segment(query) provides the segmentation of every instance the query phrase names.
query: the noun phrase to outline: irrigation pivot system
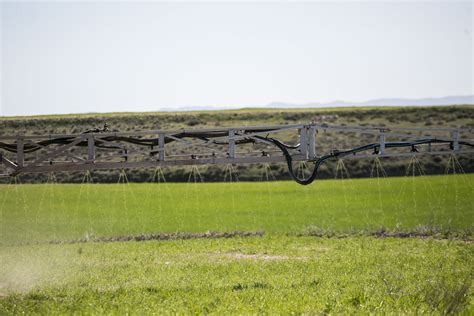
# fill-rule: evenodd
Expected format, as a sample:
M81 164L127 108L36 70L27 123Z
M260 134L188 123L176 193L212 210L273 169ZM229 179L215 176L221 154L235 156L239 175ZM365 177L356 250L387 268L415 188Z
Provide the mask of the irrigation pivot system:
M116 169L196 165L262 163L286 162L290 174L295 181L303 185L310 184L316 177L319 168L324 161L345 157L360 158L376 155L380 157L406 156L428 154L474 154L473 129L429 128L399 128L356 126L341 126L312 123L308 124L198 129L134 131L130 132L118 132L110 131L107 125L78 134L0 136L0 161L6 171L1 176L9 177L24 173L91 170L96 169ZM320 136L325 133L336 135L355 133L362 144L347 146L347 148L326 148L339 145ZM309 175L302 177L294 173L294 162L314 163L314 167ZM293 145L283 141L287 137ZM239 151L242 147L248 149Z

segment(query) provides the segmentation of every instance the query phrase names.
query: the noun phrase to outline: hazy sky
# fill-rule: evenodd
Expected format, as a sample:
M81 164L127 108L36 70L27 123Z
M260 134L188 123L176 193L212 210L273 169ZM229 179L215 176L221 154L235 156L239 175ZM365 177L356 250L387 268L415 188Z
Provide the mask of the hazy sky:
M440 2L377 2L249 3L75 2L1 2L1 94L0 115L27 115L43 113L63 113L129 111L145 111L192 106L218 106L241 107L264 105L274 101L297 103L324 102L335 100L359 101L384 97L410 98L473 94L473 2L444 1Z

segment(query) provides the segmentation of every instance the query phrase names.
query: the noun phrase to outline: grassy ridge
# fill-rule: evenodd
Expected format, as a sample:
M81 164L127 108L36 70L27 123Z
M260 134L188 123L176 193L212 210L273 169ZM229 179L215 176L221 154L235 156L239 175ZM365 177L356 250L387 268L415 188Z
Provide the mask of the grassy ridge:
M382 227L410 232L420 226L456 231L472 231L472 219L474 215L474 196L472 192L473 175L435 176L336 180L318 181L309 186L301 186L289 181L224 183L100 184L69 185L65 184L31 185L2 185L0 193L1 221L1 242L5 244L11 243L77 239L98 236L115 236L162 232L194 232L243 230L248 231L262 230L268 233L310 233L320 229L339 232L362 231L374 231Z
M347 107L333 107L311 108L245 108L235 109L213 110L170 111L128 112L87 113L67 114L33 115L31 116L0 116L0 120L23 120L46 119L80 118L88 118L101 117L105 118L116 117L141 116L147 116L151 115L156 116L181 115L217 114L222 113L245 113L249 112L258 113L280 113L303 112L313 112L320 113L337 111L342 112L367 111L380 111L401 110L416 111L420 110L420 106L349 106ZM426 110L443 108L456 109L468 109L474 106L467 104L465 105L433 106L423 106L422 108Z

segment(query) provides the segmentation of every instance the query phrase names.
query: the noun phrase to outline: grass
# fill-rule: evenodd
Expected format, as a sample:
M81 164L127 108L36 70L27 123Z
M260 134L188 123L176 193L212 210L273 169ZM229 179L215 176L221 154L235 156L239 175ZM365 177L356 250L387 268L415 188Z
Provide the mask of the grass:
M474 214L474 196L472 192L473 175L408 177L317 181L309 186L301 186L290 181L274 182L134 184L95 184L73 185L63 184L2 186L3 196L1 242L5 244L57 240L67 240L99 236L112 236L162 232L251 231L263 230L267 233L302 233L319 229L338 232L365 231L373 232L382 228L403 231L412 231L421 226L461 232L472 230Z
M194 183L142 184L92 184L0 185L1 234L0 255L0 314L128 313L137 314L162 313L394 313L472 314L474 307L472 284L474 251L472 236L474 212L473 175L457 175L320 181L305 187L289 182ZM166 232L204 232L209 231L265 231L264 237L113 242L91 242L72 244L48 244L51 240L62 241ZM379 238L367 236L382 230L440 234L449 239L421 238ZM348 238L322 238L314 236L344 236Z
M472 258L474 248L459 241L449 241L410 239L378 239L363 237L344 239L316 239L312 237L267 236L262 237L222 239L131 242L70 245L47 245L8 247L2 250L2 279L17 291L0 300L0 314L36 313L40 314L89 313L139 314L162 313L308 313L381 313L388 312L415 313L469 313L472 308Z

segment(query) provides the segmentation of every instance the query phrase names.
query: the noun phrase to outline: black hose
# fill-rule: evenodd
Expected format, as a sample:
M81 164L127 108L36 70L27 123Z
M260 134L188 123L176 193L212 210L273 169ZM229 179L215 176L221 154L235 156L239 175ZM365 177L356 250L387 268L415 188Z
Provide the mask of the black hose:
M346 156L373 149L380 149L380 143L374 143L366 145L343 151L335 151L332 153L319 158L314 161L314 168L310 176L305 179L299 179L294 172L293 167L293 158L287 149L293 149L297 146L289 146L273 138L266 138L259 136L255 136L255 138L272 143L281 150L286 160L289 173L294 181L302 185L307 185L312 183L316 178L319 168L324 161ZM391 148L412 147L418 145L437 143L444 143L452 145L452 141L430 138L432 139L421 139L409 142L389 142L385 143L385 148ZM468 142L460 141L459 145L465 145L474 147L474 144Z

